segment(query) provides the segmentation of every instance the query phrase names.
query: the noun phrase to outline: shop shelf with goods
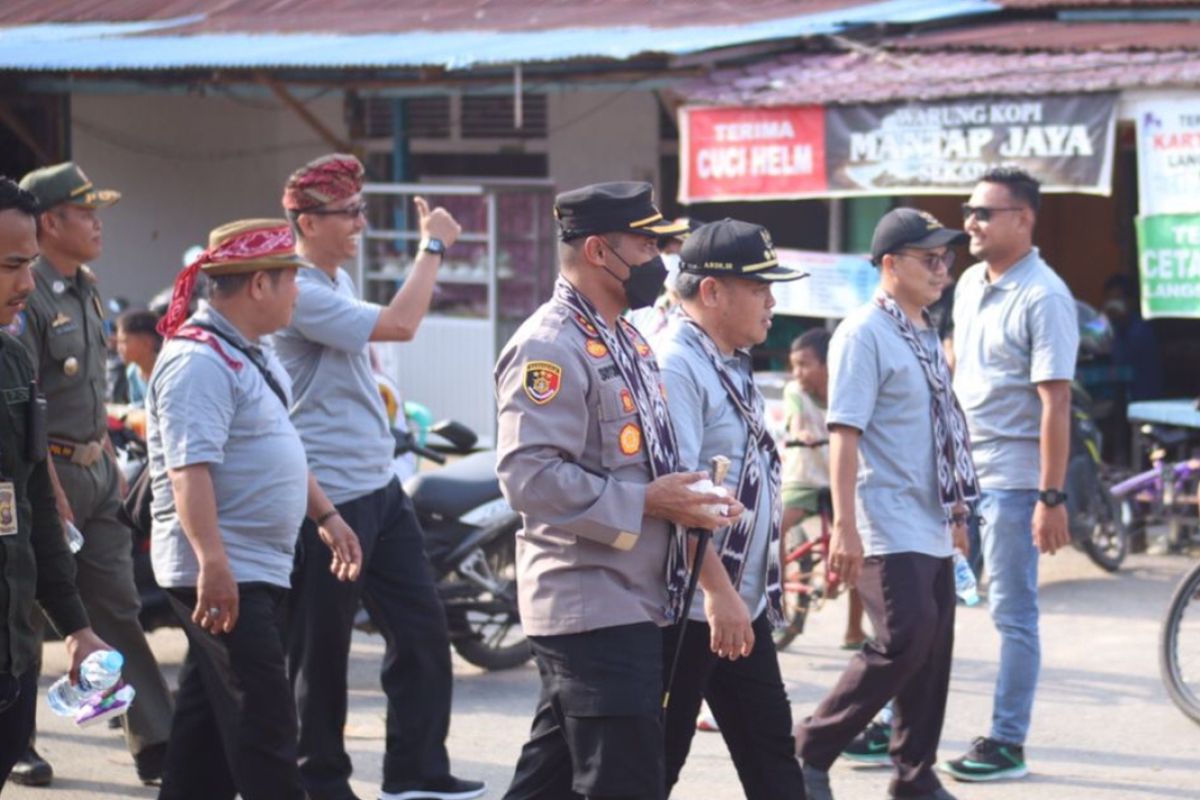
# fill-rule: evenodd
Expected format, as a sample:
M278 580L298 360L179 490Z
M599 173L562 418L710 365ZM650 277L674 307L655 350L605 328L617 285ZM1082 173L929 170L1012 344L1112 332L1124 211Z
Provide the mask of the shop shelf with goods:
M402 286L412 268L420 238L412 197L423 196L431 207L442 206L463 226L459 240L449 249L440 268L430 309L412 342L376 345L381 371L395 382L403 396L429 406L437 417L457 418L480 433L482 444L494 444L493 365L501 347L521 323L551 294L556 268L553 184L544 180L461 179L429 183L367 183L363 190L368 222L356 268L356 282L364 299L385 305Z

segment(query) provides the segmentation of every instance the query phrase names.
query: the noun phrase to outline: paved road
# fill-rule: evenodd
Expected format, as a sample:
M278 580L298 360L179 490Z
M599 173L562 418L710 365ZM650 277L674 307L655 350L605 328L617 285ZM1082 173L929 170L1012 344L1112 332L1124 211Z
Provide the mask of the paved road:
M1103 573L1074 551L1043 560L1042 592L1044 665L1027 756L1034 775L1019 784L949 786L960 799L1113 800L1200 798L1200 730L1169 704L1158 675L1156 650L1160 621L1175 583L1190 563L1181 557L1134 556L1116 576ZM488 780L491 798L501 797L529 724L539 681L533 666L491 675L456 660L455 715L449 744L457 773ZM136 784L131 760L110 730L79 730L44 711L40 747L59 773L50 789L7 788L5 800L95 799L113 797L154 798L155 791ZM975 736L986 733L999 643L984 608L960 609L952 690L941 756L957 756ZM352 712L348 730L351 754L357 766L356 792L365 800L375 797L383 742L382 706L374 674L382 652L381 639L363 635L355 640L352 665ZM842 600L815 613L809 631L780 658L796 717L806 715L832 683L847 658L838 646L845 610ZM699 734L675 797L687 800L741 797L740 789L718 734ZM833 786L841 800L886 797L887 769L854 769L839 763L833 769ZM172 630L155 632L152 644L173 678L183 653L182 637ZM47 646L48 677L65 668L60 645Z

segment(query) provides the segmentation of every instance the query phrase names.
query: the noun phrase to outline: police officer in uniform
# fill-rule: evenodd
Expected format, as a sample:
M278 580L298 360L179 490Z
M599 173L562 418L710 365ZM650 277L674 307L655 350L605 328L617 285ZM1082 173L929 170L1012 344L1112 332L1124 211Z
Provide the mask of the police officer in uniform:
M172 714L172 699L137 618L141 606L133 575L130 530L116 517L121 503L121 479L107 435L105 402L106 356L102 305L94 274L84 263L101 255L101 225L96 212L118 201L119 192L96 189L79 167L69 162L35 170L24 177L20 186L35 195L41 208L37 238L42 253L33 265L36 287L16 326L36 365L39 385L48 402L48 436L59 516L73 523L83 533L84 543L76 557L78 589L97 633L125 656L124 678L137 691L137 699L125 719L127 744L135 759L139 778L148 783L160 779ZM36 763L31 742L27 761L33 778L49 783L50 765ZM13 779L20 780L20 764Z
M664 788L660 627L680 614L687 563L684 527L719 528L737 519L742 507L725 496L690 489L705 474L681 472L658 368L646 340L619 314L653 303L667 274L656 247L656 237L673 232L653 203L649 183L621 182L594 185L558 195L555 212L559 224L561 272L551 300L539 308L504 347L495 371L498 402L498 476L507 500L523 515L523 529L517 535L518 594L523 627L529 636L544 684L528 742L524 747L506 798L663 798Z
M56 512L46 464L44 407L38 402L32 363L25 348L8 333L0 328L0 601L0 791L31 734L37 697L37 673L35 665L42 645L35 599L65 638L73 674L87 654L108 647L91 630L73 581L74 567ZM35 198L7 178L0 178L0 326L10 325L35 285L29 266L37 254Z

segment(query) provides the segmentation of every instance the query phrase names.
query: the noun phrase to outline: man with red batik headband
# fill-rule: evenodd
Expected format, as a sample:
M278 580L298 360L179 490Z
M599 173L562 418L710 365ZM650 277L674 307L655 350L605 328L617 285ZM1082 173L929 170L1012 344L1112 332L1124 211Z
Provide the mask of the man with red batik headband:
M411 502L392 473L394 442L370 362L369 341L410 341L428 308L443 253L460 235L460 225L442 208L431 210L422 198L415 198L422 240L408 279L387 306L363 302L342 264L356 256L365 224L361 164L354 156L335 154L314 160L293 173L284 189L283 204L297 237L297 253L318 269L303 270L298 277L299 296L291 323L274 337L275 346L296 387L291 417L303 440L312 472L336 506L326 513L343 517L357 533L365 556L362 579L341 584L330 577L328 551L319 545L315 523L305 522L297 549L289 616L288 659L300 723L300 764L305 788L313 800L345 800L355 797L348 782L353 769L342 739L347 713L347 670L353 619L362 600L387 642L380 679L387 699L387 740L380 797L384 800L463 799L481 796L485 785L452 776L445 744L450 718L452 675L445 616L424 549L423 536Z
M148 450L153 496L152 560L155 577L183 625L189 643L168 747L161 800L233 798L236 793L246 800L299 800L305 796L297 764L297 723L286 672L283 623L298 528L305 514L317 520L336 580L354 581L362 561L356 538L343 521L326 513L332 505L305 467L303 445L289 417L290 381L275 356L261 345L262 338L289 322L296 297L296 271L304 262L295 254L293 234L285 220L248 220L228 224L212 231L209 248L178 277L169 310L159 326L166 342L147 386ZM188 301L200 270L210 277L210 306L187 318Z

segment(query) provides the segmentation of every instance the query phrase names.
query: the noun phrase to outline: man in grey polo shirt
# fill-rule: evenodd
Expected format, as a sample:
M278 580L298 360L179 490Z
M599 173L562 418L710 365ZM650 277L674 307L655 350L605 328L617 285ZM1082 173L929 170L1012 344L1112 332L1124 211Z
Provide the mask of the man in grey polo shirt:
M955 609L954 548L966 549L966 503L978 494L963 414L951 392L950 377L937 332L924 308L939 298L955 255L949 247L965 239L963 232L946 229L931 214L901 207L885 215L875 228L871 255L880 272L880 291L872 301L846 318L834 333L829 352L830 384L829 409L831 490L835 522L828 564L858 591L876 634L851 660L834 688L796 732L809 800L832 800L828 768L887 701L894 699L894 724L889 748L896 771L889 790L893 797L948 800L933 769L943 721L951 670Z
M311 470L361 540L364 567L361 580L342 584L331 576L328 551L319 544L315 522L306 522L301 530L293 577L288 642L290 672L299 715L301 775L312 800L346 800L355 797L348 782L353 769L342 738L347 712L347 671L353 620L361 600L386 640L380 680L388 702L381 800L464 799L482 795L485 784L453 777L445 745L450 719L452 676L446 621L412 504L392 472L394 442L370 362L369 341L410 341L428 308L443 251L456 240L461 228L444 209L429 210L423 199L416 198L422 240L410 275L386 307L361 301L349 276L339 265L355 257L365 225L361 163L351 155L330 155L311 162L289 176L282 202L297 235L297 251L317 269L305 270L298 280L299 295L291 324L274 336L275 346L296 387L291 416L304 442Z
M340 579L354 579L360 560L353 535L340 519L327 517L331 504L306 470L302 443L288 416L289 380L275 357L261 346L261 338L287 322L295 299L296 258L290 227L282 220L246 220L214 229L208 250L179 276L171 307L160 328L168 339L149 382L147 397L149 467L153 490L152 560L155 576L183 625L189 643L170 735L160 799L167 800L231 798L237 793L246 800L299 800L305 796L297 767L296 719L285 670L282 622L298 527L305 514L324 519L321 537L330 544ZM201 268L212 284L211 306L185 320L191 289Z
M983 559L989 577L988 600L994 623L1001 637L1000 668L994 695L991 727L987 736L976 738L969 753L941 767L958 780L974 781L1021 777L1027 773L1023 747L1029 727L1040 662L1037 594L1038 552L1052 554L1070 542L1063 486L1070 443L1070 391L1079 339L1074 299L1062 280L1042 259L1032 240L1040 198L1038 182L1020 170L1000 169L985 175L963 208L972 254L981 260L958 281L954 305L955 390L966 413L983 493L978 508Z
M718 531L701 568L700 585L683 638L680 623L663 628L664 675L679 648L681 668L672 687L664 724L667 788L674 786L689 752L702 699L707 699L724 737L747 799L800 798L804 794L802 773L795 758L791 713L771 634L772 627L782 622L779 552L781 520L780 461L774 441L765 428L762 397L753 382L749 348L765 341L771 324L772 283L803 278L805 274L780 265L766 228L727 218L697 228L684 243L675 288L683 307L654 341L676 437L681 468L697 471L716 455L728 456L735 495L747 511L736 525Z

